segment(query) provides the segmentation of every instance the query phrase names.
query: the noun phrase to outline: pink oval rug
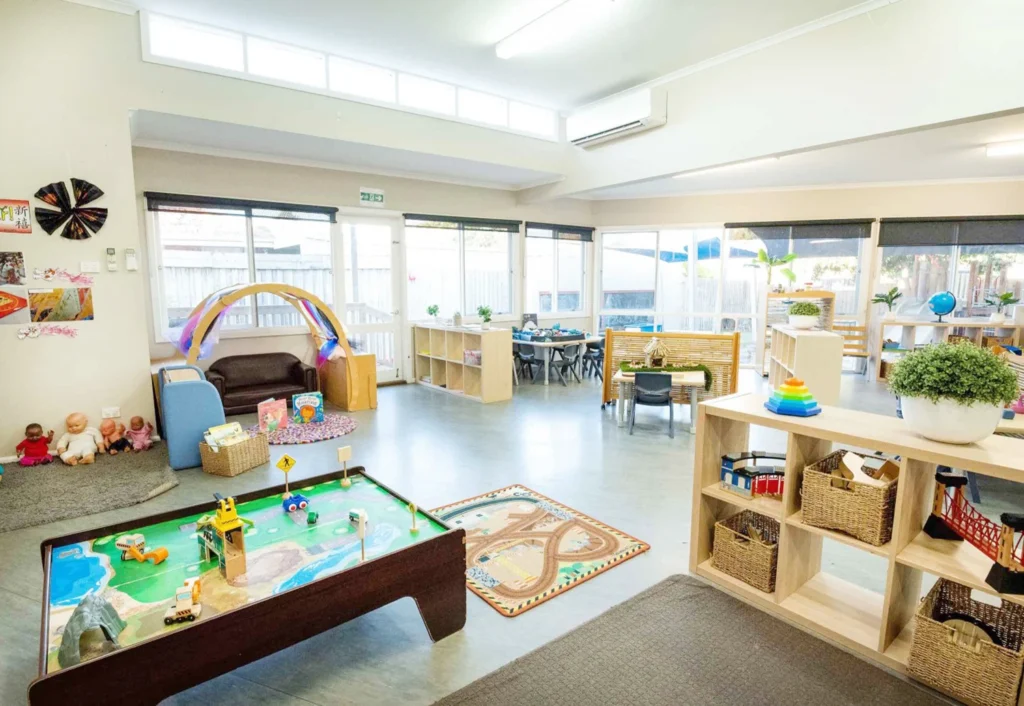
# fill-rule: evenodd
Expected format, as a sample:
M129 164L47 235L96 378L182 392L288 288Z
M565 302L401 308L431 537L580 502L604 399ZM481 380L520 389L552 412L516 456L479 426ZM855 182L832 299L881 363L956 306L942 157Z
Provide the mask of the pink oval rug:
M291 423L284 429L268 433L268 440L271 445L280 445L313 443L339 437L350 433L357 428L357 422L352 418L336 413L327 413L323 422L317 423L299 424ZM255 436L259 431L258 425L251 427L247 430L251 436Z

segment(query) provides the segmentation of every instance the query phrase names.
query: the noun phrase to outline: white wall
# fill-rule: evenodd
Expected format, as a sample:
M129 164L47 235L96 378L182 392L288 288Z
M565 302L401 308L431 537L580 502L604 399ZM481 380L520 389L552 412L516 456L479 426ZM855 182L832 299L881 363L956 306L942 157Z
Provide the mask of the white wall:
M1024 51L1019 29L1024 26L1024 3L1008 0L905 0L676 80L655 89L668 97L668 125L588 150L575 150L565 181L532 190L532 197L565 195L619 183L648 179L702 167L792 151L1024 107L1024 83L1021 79Z

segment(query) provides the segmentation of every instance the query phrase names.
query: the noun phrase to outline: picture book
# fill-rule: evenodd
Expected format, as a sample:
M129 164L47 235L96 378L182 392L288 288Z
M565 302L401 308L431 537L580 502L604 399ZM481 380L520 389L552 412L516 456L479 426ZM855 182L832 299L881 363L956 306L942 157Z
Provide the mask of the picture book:
M319 423L324 421L323 404L323 397L321 392L308 392L293 395L292 399L293 415L293 422L298 424L309 423Z
M221 448L230 446L247 440L251 437L242 428L238 422L234 422L212 427L204 434L204 439L209 446L215 451Z
M259 429L263 432L272 432L286 428L288 425L289 417L287 407L287 400L271 398L257 404L257 410Z

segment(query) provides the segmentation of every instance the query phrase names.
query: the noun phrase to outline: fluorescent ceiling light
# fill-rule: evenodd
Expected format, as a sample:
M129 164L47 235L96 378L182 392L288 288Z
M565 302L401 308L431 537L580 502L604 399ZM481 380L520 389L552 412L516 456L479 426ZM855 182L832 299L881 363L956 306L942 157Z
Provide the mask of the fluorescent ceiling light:
M991 143L986 146L986 152L988 157L996 157L1024 155L1024 139L1020 140Z
M553 44L567 40L607 21L619 5L625 4L625 0L566 0L498 42L495 48L498 58L507 59L520 54L543 49Z
M780 157L766 157L747 161L715 166L707 168L690 171L675 175L673 178L680 179L712 172L723 171L750 167L755 165L778 162Z

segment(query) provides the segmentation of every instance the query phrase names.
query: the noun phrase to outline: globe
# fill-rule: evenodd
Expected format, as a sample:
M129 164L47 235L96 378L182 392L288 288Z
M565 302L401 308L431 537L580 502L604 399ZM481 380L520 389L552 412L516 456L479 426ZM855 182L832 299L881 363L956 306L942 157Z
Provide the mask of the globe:
M938 321L942 323L942 317L953 312L956 306L956 299L952 292L947 291L934 294L929 298L927 303L931 311L938 316Z

